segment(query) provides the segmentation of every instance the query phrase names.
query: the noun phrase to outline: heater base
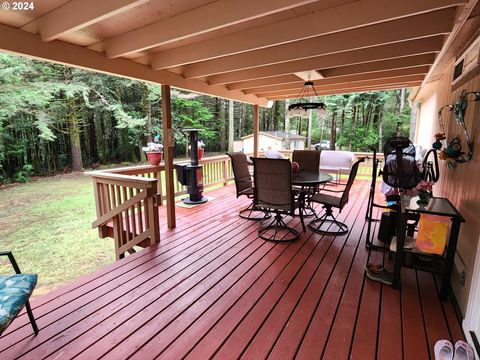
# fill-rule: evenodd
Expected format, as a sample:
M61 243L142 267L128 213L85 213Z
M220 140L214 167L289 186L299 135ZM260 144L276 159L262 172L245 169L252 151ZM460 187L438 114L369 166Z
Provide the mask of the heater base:
M193 200L188 197L189 198L186 198L182 199L183 203L189 205L202 204L207 202L208 200L208 198L206 197L202 197L198 200Z

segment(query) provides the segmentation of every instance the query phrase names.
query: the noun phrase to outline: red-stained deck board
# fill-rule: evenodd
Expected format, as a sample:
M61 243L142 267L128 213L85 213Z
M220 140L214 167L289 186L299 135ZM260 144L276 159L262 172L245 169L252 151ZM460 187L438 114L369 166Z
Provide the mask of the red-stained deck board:
M168 273L159 275L153 274L149 278L148 282L141 283L125 296L118 299L124 307L120 308L113 302L105 313L110 317L104 321L100 322L98 316L94 313L75 326L75 334L83 331L91 326L98 326L97 333L109 334L98 343L102 349L111 344L113 338L117 341L128 333L128 329L136 324L135 319L142 324L149 319L148 316L155 313L172 304L179 304L181 298L189 298L193 288L197 285L199 280L213 272L217 265L213 260L217 261L228 260L234 257L239 252L234 246L241 240L234 237L219 246L212 244L215 248L204 256L193 262L188 258L169 269ZM84 352L86 357L98 354L98 348L97 344ZM84 343L99 340L90 338L87 332L87 336L79 339ZM67 348L75 350L80 347L75 343ZM72 340L65 336L59 341L66 342ZM120 329L113 326L124 324ZM201 250L211 250L207 247Z
M157 283L163 280L160 274L167 278L182 269L192 265L192 258L196 258L198 263L210 260L200 257L208 251L216 248L218 239L206 237L205 243L200 242L189 248L185 248L184 252L174 253L172 257L155 257L149 261L145 260L140 266L132 268L127 277L122 274L96 291L90 292L85 296L77 298L53 314L48 314L37 319L39 324L45 331L41 332L46 336L50 331L51 317L65 317L55 323L54 332L72 326L80 317L83 326L91 323L84 317L95 313L97 309L109 304L113 309L119 306L115 303L110 304L112 298L124 301L121 297L123 293L131 296L140 296L142 289L141 285L148 288L154 284L143 284L153 278ZM242 230L253 227L251 223L240 222L235 218L234 223L219 232L220 236L238 233L243 235ZM102 314L106 316L110 316L109 308L105 308ZM75 308L75 318L66 316ZM96 325L102 318L97 318L90 321ZM62 334L62 343L68 339L67 334ZM215 253L209 257L214 260L219 254ZM28 327L23 327L23 331L30 333ZM229 240L227 236L221 237L222 241ZM188 276L182 272L181 278ZM9 352L16 351L12 347ZM21 342L16 347L22 346ZM33 342L31 346L37 343Z
M404 358L406 360L418 360L429 359L429 349L424 327L418 326L419 323L423 323L422 305L420 298L417 279L415 271L410 269L404 269L402 272L402 302L403 324L403 336Z
M356 252L343 294L340 300L334 322L331 328L327 343L323 352L323 358L332 360L339 359L348 359L354 331L354 325L356 320L364 282L364 273L365 265L369 260L370 253L359 247ZM378 223L373 223L372 228L374 233ZM366 230L364 227L362 235L362 239L366 236ZM359 246L364 246L364 242L361 240Z
M436 287L433 274L424 272L417 272L424 317L424 321L426 330L429 349L433 349L435 342L441 339L447 339L452 341L446 321L442 309L441 301L438 296L438 291ZM433 354L433 350L431 350L431 354Z
M362 205L362 199L355 199L355 204L346 215L349 219L353 219L353 224L348 224L352 231L346 236L336 238L331 247L327 256L318 268L300 301L270 353L268 357L279 359L294 357L299 347L298 358L311 358L309 353L320 354L323 347L322 338L327 339L329 326L325 324L333 319L338 303L335 299L339 299L356 249L359 242L363 221L357 221ZM328 332L322 335L323 330Z
M441 302L433 275L403 268L401 291L366 280L363 272L366 261L383 262L383 252L368 252L365 248L365 233L364 220L368 182L357 181L352 190L349 203L338 217L351 228L349 235L334 237L315 234L308 230L296 241L289 243L269 243L258 238L259 223L238 218L238 211L249 204L246 198L235 199L233 185L209 193L216 199L193 209L177 208L178 228L166 230L164 223L165 207L160 207L161 227L161 242L71 283L43 297L31 301L40 329L39 335L34 337L26 315L18 317L0 339L0 359L94 359L98 358L171 359L277 358L374 359L397 359L422 359L431 356L434 342L440 338L464 338L451 302ZM291 225L300 230L299 218L286 218ZM386 259L386 267L392 264Z

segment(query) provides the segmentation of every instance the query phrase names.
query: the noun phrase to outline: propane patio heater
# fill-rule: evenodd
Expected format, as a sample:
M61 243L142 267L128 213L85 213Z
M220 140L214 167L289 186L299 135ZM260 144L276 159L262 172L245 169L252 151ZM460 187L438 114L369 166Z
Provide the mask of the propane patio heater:
M205 203L209 200L202 195L203 191L203 165L199 165L198 160L198 132L203 130L201 129L185 129L184 131L189 133L189 138L191 153L191 159L189 164L177 164L176 167L178 181L183 185L187 187L187 192L190 196L182 200L184 203L189 205Z

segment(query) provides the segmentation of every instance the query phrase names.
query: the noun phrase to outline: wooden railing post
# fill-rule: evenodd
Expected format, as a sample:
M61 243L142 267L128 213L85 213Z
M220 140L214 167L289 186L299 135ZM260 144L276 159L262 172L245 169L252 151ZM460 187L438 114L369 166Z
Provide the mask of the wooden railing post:
M223 181L224 179L223 185L226 186L227 186L228 182L228 167L229 159L224 159L223 164Z
M150 245L160 242L160 236L159 219L158 208L156 202L157 201L156 196L156 187L147 189L147 193L146 204L148 215L148 220L150 235Z

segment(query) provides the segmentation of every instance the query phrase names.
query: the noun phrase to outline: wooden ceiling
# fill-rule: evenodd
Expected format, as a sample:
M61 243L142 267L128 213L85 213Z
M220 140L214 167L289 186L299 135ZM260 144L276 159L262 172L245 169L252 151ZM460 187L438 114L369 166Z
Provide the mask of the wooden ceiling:
M34 2L35 9L26 11L0 10L0 50L122 76L171 85L180 88L264 106L271 100L293 98L301 91L304 80L294 73L316 71L321 79L313 81L318 94L327 94L417 86L421 84L457 21L465 2L457 0L321 0L179 0L171 1L137 0L43 0Z

